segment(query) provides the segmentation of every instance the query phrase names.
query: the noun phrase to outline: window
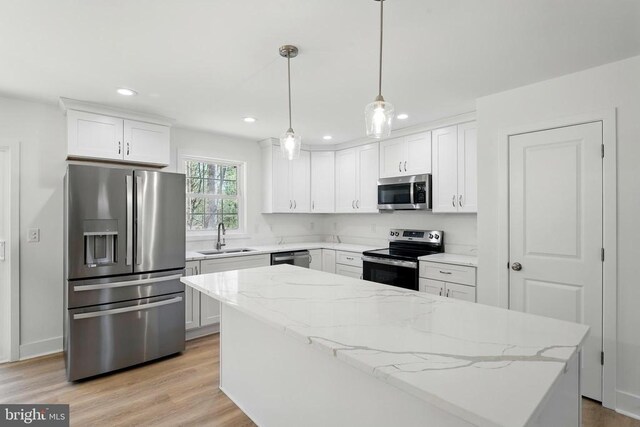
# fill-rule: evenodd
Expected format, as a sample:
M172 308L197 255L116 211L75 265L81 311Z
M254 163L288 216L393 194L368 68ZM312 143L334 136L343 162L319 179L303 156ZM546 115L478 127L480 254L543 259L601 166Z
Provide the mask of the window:
M243 198L242 175L243 163L183 156L183 165L186 178L186 226L187 232L200 232L215 231L219 222L223 222L227 230L243 231Z

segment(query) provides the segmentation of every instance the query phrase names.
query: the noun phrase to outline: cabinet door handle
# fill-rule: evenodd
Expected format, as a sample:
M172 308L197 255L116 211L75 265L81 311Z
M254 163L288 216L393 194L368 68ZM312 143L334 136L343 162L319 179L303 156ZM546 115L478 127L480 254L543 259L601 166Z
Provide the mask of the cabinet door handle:
M451 290L447 289L446 296L447 297L449 297L449 291Z
M290 208L289 209L291 210L293 205L292 200L290 200Z
M451 275L452 273L450 272L439 270L439 273L447 275Z
M402 167L401 169L402 163L403 162L399 162L399 172L402 172Z
M315 210L315 203L316 202L312 201L312 210Z
M199 267L197 266L195 266L195 274L198 275L199 273Z
M297 204L295 200L293 202L293 209L295 210L297 208Z
M355 209L355 200L352 200L352 208Z
M442 296L443 289L441 288L440 287L439 296Z
M456 207L456 195L453 195L452 198L452 206L455 207Z
M118 141L118 154L121 154L121 141Z
M130 153L130 144L131 143L127 142L127 155L131 154Z
M360 207L360 201L358 200L356 200L356 208L359 209Z
M406 173L407 169L407 161L405 161L404 164L404 170Z
M459 205L462 209L463 205L463 196L461 195L459 195L458 200Z

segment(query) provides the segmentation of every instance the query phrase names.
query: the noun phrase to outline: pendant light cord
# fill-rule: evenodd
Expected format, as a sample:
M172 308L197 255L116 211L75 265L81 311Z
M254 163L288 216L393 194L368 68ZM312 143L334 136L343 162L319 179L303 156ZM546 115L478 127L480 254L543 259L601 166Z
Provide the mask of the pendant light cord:
M290 66L290 53L287 53L287 57L288 77L288 94L289 114L289 129L292 129L292 125L291 110L292 112L291 103L291 87Z
M384 0L379 0L381 5L380 12L380 37L379 72L379 92L378 96L381 97L382 79L382 68L383 42L383 8Z

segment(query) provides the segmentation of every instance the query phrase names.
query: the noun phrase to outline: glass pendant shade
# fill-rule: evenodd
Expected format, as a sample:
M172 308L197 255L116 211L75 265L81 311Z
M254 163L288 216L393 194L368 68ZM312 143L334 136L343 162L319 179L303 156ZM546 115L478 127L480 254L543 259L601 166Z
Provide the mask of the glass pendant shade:
M367 105L365 109L366 131L367 136L375 138L382 138L390 136L394 117L394 107L391 103L381 100L377 100Z
M288 160L294 160L299 158L301 146L301 137L294 133L293 129L289 128L280 138L280 146L283 157Z

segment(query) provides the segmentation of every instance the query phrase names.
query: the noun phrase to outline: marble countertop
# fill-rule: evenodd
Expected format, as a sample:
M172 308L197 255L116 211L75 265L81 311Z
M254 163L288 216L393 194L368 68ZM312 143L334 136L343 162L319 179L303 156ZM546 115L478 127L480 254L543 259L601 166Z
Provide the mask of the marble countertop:
M427 261L450 264L463 265L477 267L478 263L478 260L476 256L462 255L446 253L442 253L438 254L430 255L419 257L419 261Z
M524 426L563 371L567 362L581 346L588 331L588 326L403 289L288 265L273 266L209 274L182 278L185 284L276 328L299 342L310 345L364 372L429 402L476 425L503 426Z
M344 243L318 242L305 242L301 243L294 243L267 245L251 245L246 247L254 250L247 252L209 255L204 255L195 251L186 251L186 261L193 261L207 259L213 259L263 254L299 250L324 249L331 249L335 250L361 253L368 250L379 249L382 247L360 245ZM225 247L225 249L232 249L232 247Z

